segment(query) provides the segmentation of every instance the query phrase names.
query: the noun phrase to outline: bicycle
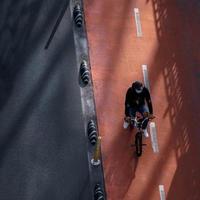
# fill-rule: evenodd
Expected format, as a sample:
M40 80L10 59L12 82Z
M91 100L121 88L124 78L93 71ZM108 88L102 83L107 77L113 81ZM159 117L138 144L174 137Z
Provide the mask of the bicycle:
M135 135L135 144L130 145L133 146L137 147L136 148L136 153L137 157L140 157L142 154L142 147L146 145L147 144L143 144L143 135L144 131L143 131L145 127L147 127L148 122L156 117L147 112L146 111L143 115L143 117L139 112L139 116L137 112L136 115L136 117L126 117L125 121L129 122L129 124L135 128L137 128L137 133Z

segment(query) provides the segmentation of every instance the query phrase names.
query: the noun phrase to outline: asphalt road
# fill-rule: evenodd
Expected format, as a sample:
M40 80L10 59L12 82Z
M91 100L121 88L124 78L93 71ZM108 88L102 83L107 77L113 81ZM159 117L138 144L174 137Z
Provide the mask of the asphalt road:
M59 0L22 0L18 1L10 0L2 0L0 8L0 200L88 200L92 199L89 178L89 174L86 142L81 105L80 89L78 83L78 70L76 66L75 50L69 6L69 1ZM67 9L47 49L45 47L62 10L66 4Z

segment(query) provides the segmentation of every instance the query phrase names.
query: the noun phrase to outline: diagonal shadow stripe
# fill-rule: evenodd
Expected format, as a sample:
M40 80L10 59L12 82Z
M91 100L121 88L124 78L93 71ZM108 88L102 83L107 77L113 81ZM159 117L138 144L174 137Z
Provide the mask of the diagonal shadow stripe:
M69 4L69 0L68 2L67 0L63 7L57 20L55 24L48 40L46 44L44 49L47 50L55 34L62 19Z

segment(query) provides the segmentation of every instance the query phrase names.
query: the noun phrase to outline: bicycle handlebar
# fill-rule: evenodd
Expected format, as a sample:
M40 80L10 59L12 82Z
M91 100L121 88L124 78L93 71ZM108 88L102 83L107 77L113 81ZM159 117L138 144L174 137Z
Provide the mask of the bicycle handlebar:
M143 120L147 119L151 120L155 118L155 116L149 113L145 113L147 114L144 114L144 116L140 118L145 118ZM137 122L137 120L138 122L137 117L125 117L125 120L128 120L126 121L131 120ZM146 115L148 116L145 116Z

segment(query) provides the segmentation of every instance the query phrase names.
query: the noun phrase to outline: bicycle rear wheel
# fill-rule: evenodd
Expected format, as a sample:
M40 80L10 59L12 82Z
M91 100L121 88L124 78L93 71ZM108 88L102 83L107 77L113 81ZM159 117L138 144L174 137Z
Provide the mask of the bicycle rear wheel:
M139 158L142 154L142 133L141 132L137 132L135 136L135 144L136 150L136 154Z

